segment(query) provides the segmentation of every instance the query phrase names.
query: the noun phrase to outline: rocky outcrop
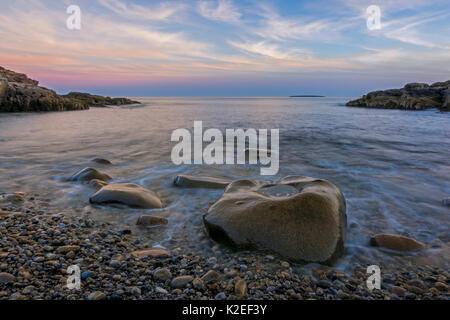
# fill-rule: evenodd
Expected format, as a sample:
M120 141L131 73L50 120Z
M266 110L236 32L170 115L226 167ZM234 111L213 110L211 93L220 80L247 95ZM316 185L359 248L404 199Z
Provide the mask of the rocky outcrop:
M131 183L117 183L104 186L88 199L91 203L102 204L117 203L126 205L132 207L149 209L152 208L162 208L162 202L154 192L137 184Z
M325 263L330 263L343 254L347 219L345 199L338 187L328 181L300 176L289 176L273 184L248 180L238 180L229 185L222 196L208 211L204 218L204 223L207 231L214 240L219 241L239 249L261 249L275 252L286 258L297 261Z
M81 93L70 93L67 95L58 95L55 91L39 86L39 82L29 78L24 74L17 73L0 67L0 112L26 112L49 111L59 111L82 110L89 109L90 106L96 106L128 104L133 104L138 102L123 98L113 98L97 96Z
M426 109L435 108L445 111L450 109L450 80L445 82L438 82L431 85L423 83L410 83L406 85L401 89L392 89L381 91L377 91L371 92L359 99L350 101L345 105L353 107L362 107L386 109L424 110Z

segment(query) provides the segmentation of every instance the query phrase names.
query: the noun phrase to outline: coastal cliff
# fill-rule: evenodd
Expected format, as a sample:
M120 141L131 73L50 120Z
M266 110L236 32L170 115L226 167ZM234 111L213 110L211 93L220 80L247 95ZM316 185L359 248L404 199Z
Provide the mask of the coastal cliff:
M436 108L442 111L450 111L450 80L447 81L434 83L430 85L423 83L411 83L407 84L401 89L391 89L387 90L370 92L359 99L350 101L345 105L353 107L361 107L387 109L421 110Z
M85 93L80 93L72 92L66 95L58 95L55 91L39 86L39 82L30 78L26 75L22 74L0 67L0 112L25 112L48 111L59 111L82 110L89 109L90 106L102 106L111 105L134 104L140 103L124 98L114 98L92 95Z

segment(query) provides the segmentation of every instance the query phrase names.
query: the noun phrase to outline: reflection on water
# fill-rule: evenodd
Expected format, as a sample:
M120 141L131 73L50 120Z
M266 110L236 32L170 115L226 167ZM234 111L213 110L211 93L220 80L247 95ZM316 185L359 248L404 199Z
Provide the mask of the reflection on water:
M256 128L280 128L280 170L277 176L263 179L276 179L290 174L311 176L331 180L341 188L347 200L348 225L347 259L363 255L371 259L396 259L390 255L368 247L369 234L384 232L408 235L433 247L445 246L449 239L449 209L441 205L441 200L450 195L450 115L434 111L412 112L393 110L376 110L344 107L345 98L142 98L143 105L131 107L95 108L85 111L58 113L0 115L0 192L23 191L49 198L55 210L80 214L89 212L93 217L126 225L134 225L139 214L155 212L170 219L169 227L139 230L153 244L165 244L176 231L190 232L190 224L201 225L200 217L221 194L221 190L181 189L172 187L173 178L179 173L205 175L236 179L241 178L260 178L258 166L196 166L192 165L174 166L170 160L170 153L174 143L170 142L170 134L177 128L192 128L194 120L202 120L204 128ZM118 207L90 206L87 199L94 191L87 186L69 182L64 179L85 166L94 166L114 177L113 182L134 182L152 189L161 196L166 206L163 210L141 210ZM104 166L90 162L95 156L112 160L114 166ZM278 190L281 196L287 190Z

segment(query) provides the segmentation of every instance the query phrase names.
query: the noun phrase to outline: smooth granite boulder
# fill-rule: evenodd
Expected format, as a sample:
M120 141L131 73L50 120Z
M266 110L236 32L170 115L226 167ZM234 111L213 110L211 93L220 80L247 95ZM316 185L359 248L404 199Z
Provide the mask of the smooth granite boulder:
M114 184L110 184L103 187L93 195L89 199L91 203L102 204L115 203L127 205L131 207L144 208L148 209L155 208L162 208L162 202L154 192L142 186L132 183L118 183Z
M269 183L247 180L238 180L229 185L220 199L211 206L204 218L204 223L207 231L213 239L239 249L260 249L274 252L284 257L295 261L323 263L328 265L343 254L347 220L345 199L339 188L330 181L301 176L288 176L274 183Z

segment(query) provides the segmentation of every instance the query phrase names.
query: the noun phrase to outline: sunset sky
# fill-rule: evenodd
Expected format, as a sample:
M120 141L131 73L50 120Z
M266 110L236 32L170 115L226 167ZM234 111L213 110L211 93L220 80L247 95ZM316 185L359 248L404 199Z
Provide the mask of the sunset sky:
M450 0L406 0L267 1L209 0L170 1L118 0L14 0L0 0L0 65L11 70L26 73L43 85L62 93L73 89L114 96L196 96L219 95L241 96L311 94L350 96L359 95L368 91L402 86L407 82L430 82L450 80ZM381 30L368 30L366 23L366 7L377 4L381 10ZM78 5L81 9L81 30L70 30L65 26L69 14L65 11L69 5Z

